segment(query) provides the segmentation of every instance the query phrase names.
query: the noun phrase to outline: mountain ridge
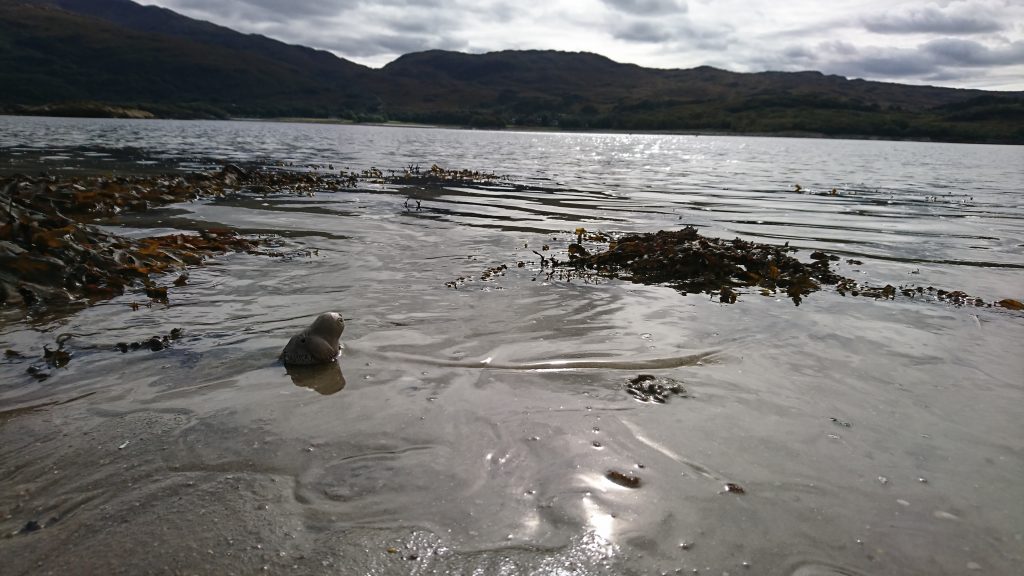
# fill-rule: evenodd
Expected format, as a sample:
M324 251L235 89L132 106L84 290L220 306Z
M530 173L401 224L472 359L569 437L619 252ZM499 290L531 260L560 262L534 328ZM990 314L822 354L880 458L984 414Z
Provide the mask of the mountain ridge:
M899 84L841 77L813 71L738 73L706 66L687 69L644 68L592 53L545 50L509 50L478 54L433 50L405 54L377 70L322 51L234 30L153 6L142 6L129 0L0 0L0 85L0 110L17 113L65 113L88 109L90 116L105 105L167 117L290 117L339 118L357 121L397 121L482 127L550 127L569 129L743 132L1024 143L1024 92L1004 92Z

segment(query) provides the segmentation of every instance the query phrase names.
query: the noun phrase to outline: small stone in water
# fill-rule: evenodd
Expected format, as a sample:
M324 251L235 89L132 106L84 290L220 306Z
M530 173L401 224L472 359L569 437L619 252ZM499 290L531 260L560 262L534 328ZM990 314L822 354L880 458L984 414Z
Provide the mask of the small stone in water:
M739 485L731 482L725 484L724 489L725 493L745 494L745 489Z
M641 487L641 479L637 476L612 470L606 473L605 477L610 481L618 485L628 488L635 489Z
M35 378L40 381L44 380L50 377L50 373L35 365L30 365L26 370L27 373L31 375Z
M40 530L42 527L38 522L34 520L29 520L20 531L20 533L28 533Z
M627 391L637 400L643 402L665 403L670 395L676 395L686 398L688 395L682 384L669 378L659 378L650 374L641 374L629 380L626 386Z

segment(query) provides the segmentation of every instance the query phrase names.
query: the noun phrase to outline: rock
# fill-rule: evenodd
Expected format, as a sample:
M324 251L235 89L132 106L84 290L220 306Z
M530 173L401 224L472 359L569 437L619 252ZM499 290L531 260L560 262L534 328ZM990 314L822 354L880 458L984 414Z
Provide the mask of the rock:
M23 534L38 531L43 527L35 520L31 520L27 522L19 532Z
M247 177L246 171L240 167L234 164L229 164L224 166L218 174L218 176L226 185L233 186L237 185Z
M627 391L638 401L645 402L665 403L670 396L675 395L682 397L689 397L681 383L666 377L661 378L648 374L641 374L629 380L626 386Z
M281 356L283 363L291 365L307 365L322 364L333 362L341 351L340 337L344 329L344 322L340 314L332 312L319 315L311 326L291 338L283 350Z

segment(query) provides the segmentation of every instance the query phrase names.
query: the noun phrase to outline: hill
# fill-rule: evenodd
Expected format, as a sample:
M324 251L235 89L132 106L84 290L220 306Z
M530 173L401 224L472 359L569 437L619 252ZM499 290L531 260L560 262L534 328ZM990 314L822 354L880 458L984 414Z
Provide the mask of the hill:
M1024 93L992 92L854 80L813 72L736 73L708 67L680 70L651 69L615 62L598 54L548 51L508 51L480 54L434 51L406 54L377 71L324 52L251 35L126 0L0 0L0 103L0 107L15 112L102 114L108 109L166 116L330 117L372 121L391 120L487 127L555 127L566 129L702 131L798 134L1024 143Z
M364 110L374 106L374 97L361 89L372 70L325 52L286 44L258 35L246 35L205 22L194 20L161 8L140 5L126 0L0 0L0 82L5 88L0 94L0 103L8 105L38 105L72 101L93 101L149 109L159 115L254 115L261 116L292 115L324 116L352 109Z
M381 70L392 78L417 79L424 85L420 90L386 98L389 113L407 120L475 125L557 125L563 128L638 130L696 130L753 133L805 133L971 141L990 140L1024 142L1024 94L992 92L854 80L813 72L736 73L704 66L686 70L662 70L617 63L595 54L542 51L509 51L478 55L436 51L404 55Z

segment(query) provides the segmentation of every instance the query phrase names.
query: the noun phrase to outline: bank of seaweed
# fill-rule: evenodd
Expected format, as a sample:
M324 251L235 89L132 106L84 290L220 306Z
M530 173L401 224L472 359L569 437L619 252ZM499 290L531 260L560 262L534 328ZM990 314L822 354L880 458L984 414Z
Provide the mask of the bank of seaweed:
M805 296L826 286L832 286L839 294L880 299L931 297L959 306L996 306L1014 310L1024 309L1021 302L1008 298L991 302L963 291L919 286L869 285L841 275L831 267L841 257L820 251L811 252L807 263L791 255L799 250L786 244L781 246L747 241L738 238L727 240L702 236L695 228L688 226L680 230L626 235L615 238L581 229L576 229L576 241L567 246L567 259L559 260L542 256L542 266L550 266L552 271L569 269L579 277L593 276L619 279L645 284L669 285L682 293L706 293L718 298L723 303L736 303L740 290L755 290L766 296L784 293L798 306Z
M757 287L770 291L782 290L798 304L803 296L819 288L820 284L836 284L842 279L830 269L828 256L815 251L811 263L804 263L790 255L796 248L749 242L740 239L726 240L701 236L693 226L681 230L629 235L609 241L606 250L592 254L581 243L585 233L581 231L578 242L568 246L569 259L564 265L592 270L601 275L620 278L646 284L669 284L684 293L691 292L717 293L722 301L731 303L736 301L738 287Z
M168 291L187 283L187 267L202 265L209 257L235 251L274 257L282 255L267 237L245 236L227 228L207 228L194 233L182 233L130 239L100 228L95 223L124 212L141 212L164 205L221 197L232 194L287 194L306 195L355 187L361 182L384 184L436 186L491 182L498 176L466 170L448 170L435 165L423 170L416 166L386 173L375 168L354 172L339 171L325 166L310 170L251 168L227 165L215 171L160 175L29 176L17 173L0 180L0 304L34 309L50 309L70 305L84 305L135 290L153 300L167 301Z

